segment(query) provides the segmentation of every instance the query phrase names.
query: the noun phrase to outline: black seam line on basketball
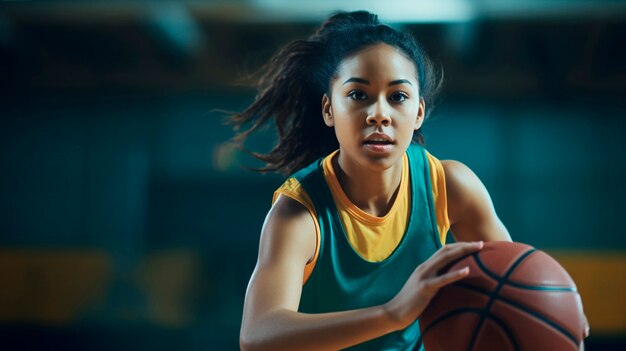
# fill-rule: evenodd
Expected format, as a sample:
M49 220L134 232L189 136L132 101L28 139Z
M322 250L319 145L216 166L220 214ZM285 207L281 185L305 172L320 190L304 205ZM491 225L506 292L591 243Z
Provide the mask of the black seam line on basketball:
M578 342L575 336L558 324L552 320L548 317L533 309L523 305L519 303L499 295L494 297L495 299L512 306L551 326L559 332L568 338L576 345L578 345ZM453 285L469 290L491 296L490 292L481 288L467 283L458 282Z
M495 280L499 282L504 278L502 277L497 275L489 270L482 262L478 256L478 253L477 253L472 254L472 255L479 268L482 270L489 276Z
M481 315L484 309L476 308L460 308L447 313L443 315L436 319L427 326L421 334L418 340L418 346L419 342L423 342L423 338L426 334L432 328L439 323L455 315L468 312L477 314ZM485 317L492 320L502 328L507 335L511 341L516 351L519 351L520 349L516 340L513 334L506 324L500 319L494 315L490 313Z
M507 281L506 284L514 287L517 288L529 290L550 291L576 292L577 292L577 288L575 287L569 287L547 286L534 286L518 283L511 281Z
M511 281L507 281L506 283L513 286L518 288L531 290L560 291L566 291L577 292L577 287L568 287L546 286L532 286L519 283ZM503 278L490 271L482 262L476 253L472 255L480 269L484 271L488 275L498 282L502 280Z
M489 296L490 296L489 300L484 308L480 318L474 330L471 341L468 346L468 351L471 351L476 341L479 332L489 311L499 292L502 287L506 282L508 278L519 265L524 260L530 255L536 251L536 249L530 249L520 256L510 267L501 279L499 279L498 284L494 290ZM480 266L484 266L477 255L473 255L474 259Z
M520 348L517 341L512 332L505 323L501 319L494 315L490 313L488 313L486 318L490 319L502 328L502 329L509 338L513 346L516 351L520 351Z
M427 326L426 326L421 334L422 337L426 335L427 332L431 330L432 327L446 319L451 317L457 314L466 313L466 312L475 313L479 315L481 314L482 310L483 309L477 308L461 308L454 310L443 315L437 318L433 321Z

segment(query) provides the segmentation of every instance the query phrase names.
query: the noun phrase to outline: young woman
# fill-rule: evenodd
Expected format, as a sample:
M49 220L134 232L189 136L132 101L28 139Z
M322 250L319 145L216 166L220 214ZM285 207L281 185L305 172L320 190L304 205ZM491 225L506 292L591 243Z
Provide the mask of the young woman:
M428 59L410 36L379 23L375 15L363 11L332 15L309 39L291 42L272 59L259 83L260 92L255 102L242 113L230 118L238 127L249 127L237 136L239 142L267 123L274 123L278 131L278 142L268 154L254 154L267 164L263 171L279 171L290 175L274 195L274 201L262 229L258 261L247 290L240 339L243 350L333 350L353 347L359 350L420 350L419 316L439 289L466 276L468 268L439 275L440 270L454 260L481 249L483 241L510 240L508 232L497 216L487 190L471 170L458 161L440 161L424 150L420 129L426 117L426 111L440 84ZM445 236L450 229L458 243L445 245Z

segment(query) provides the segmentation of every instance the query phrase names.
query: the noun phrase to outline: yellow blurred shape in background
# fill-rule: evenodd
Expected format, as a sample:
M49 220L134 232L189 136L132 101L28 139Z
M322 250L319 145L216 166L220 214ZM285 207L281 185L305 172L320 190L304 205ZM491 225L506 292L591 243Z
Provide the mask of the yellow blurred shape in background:
M103 305L110 284L113 264L111 257L103 251L83 249L79 250L51 249L0 249L0 323L35 323L61 325L75 321L89 311ZM626 335L626 252L561 251L548 251L570 274L578 287L593 336ZM148 317L153 323L170 326L186 326L194 320L193 303L197 290L202 290L200 257L193 251L173 249L148 255L139 267L139 285L144 288L148 304Z
M103 252L95 250L35 249L1 249L0 254L0 311L0 322L8 323L25 322L58 325L70 323L80 317L82 313L104 302L105 295L110 280L112 264L110 257Z
M626 333L626 253L614 252L568 251L555 251L548 253L553 257L565 268L574 280L582 299L585 312L590 323L590 335L622 335Z

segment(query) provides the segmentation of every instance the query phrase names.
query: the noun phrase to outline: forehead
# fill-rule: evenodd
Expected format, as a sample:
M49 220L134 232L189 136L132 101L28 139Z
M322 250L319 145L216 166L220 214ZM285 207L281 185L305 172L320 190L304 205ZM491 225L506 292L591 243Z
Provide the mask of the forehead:
M415 64L409 59L398 49L390 45L381 43L365 47L354 54L344 59L338 67L337 74L338 78L347 77L358 77L370 80L384 80L409 79L416 85L417 74Z

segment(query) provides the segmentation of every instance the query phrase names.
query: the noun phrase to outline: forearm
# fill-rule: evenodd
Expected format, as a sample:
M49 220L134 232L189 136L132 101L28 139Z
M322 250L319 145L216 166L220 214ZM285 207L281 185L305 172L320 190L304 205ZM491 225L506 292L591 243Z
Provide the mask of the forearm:
M243 328L241 334L241 346L243 350L334 350L346 348L375 338L396 330L400 329L400 323L392 319L390 314L386 312L385 306L377 306L368 308L338 312L318 314L307 314L283 309L269 313Z

